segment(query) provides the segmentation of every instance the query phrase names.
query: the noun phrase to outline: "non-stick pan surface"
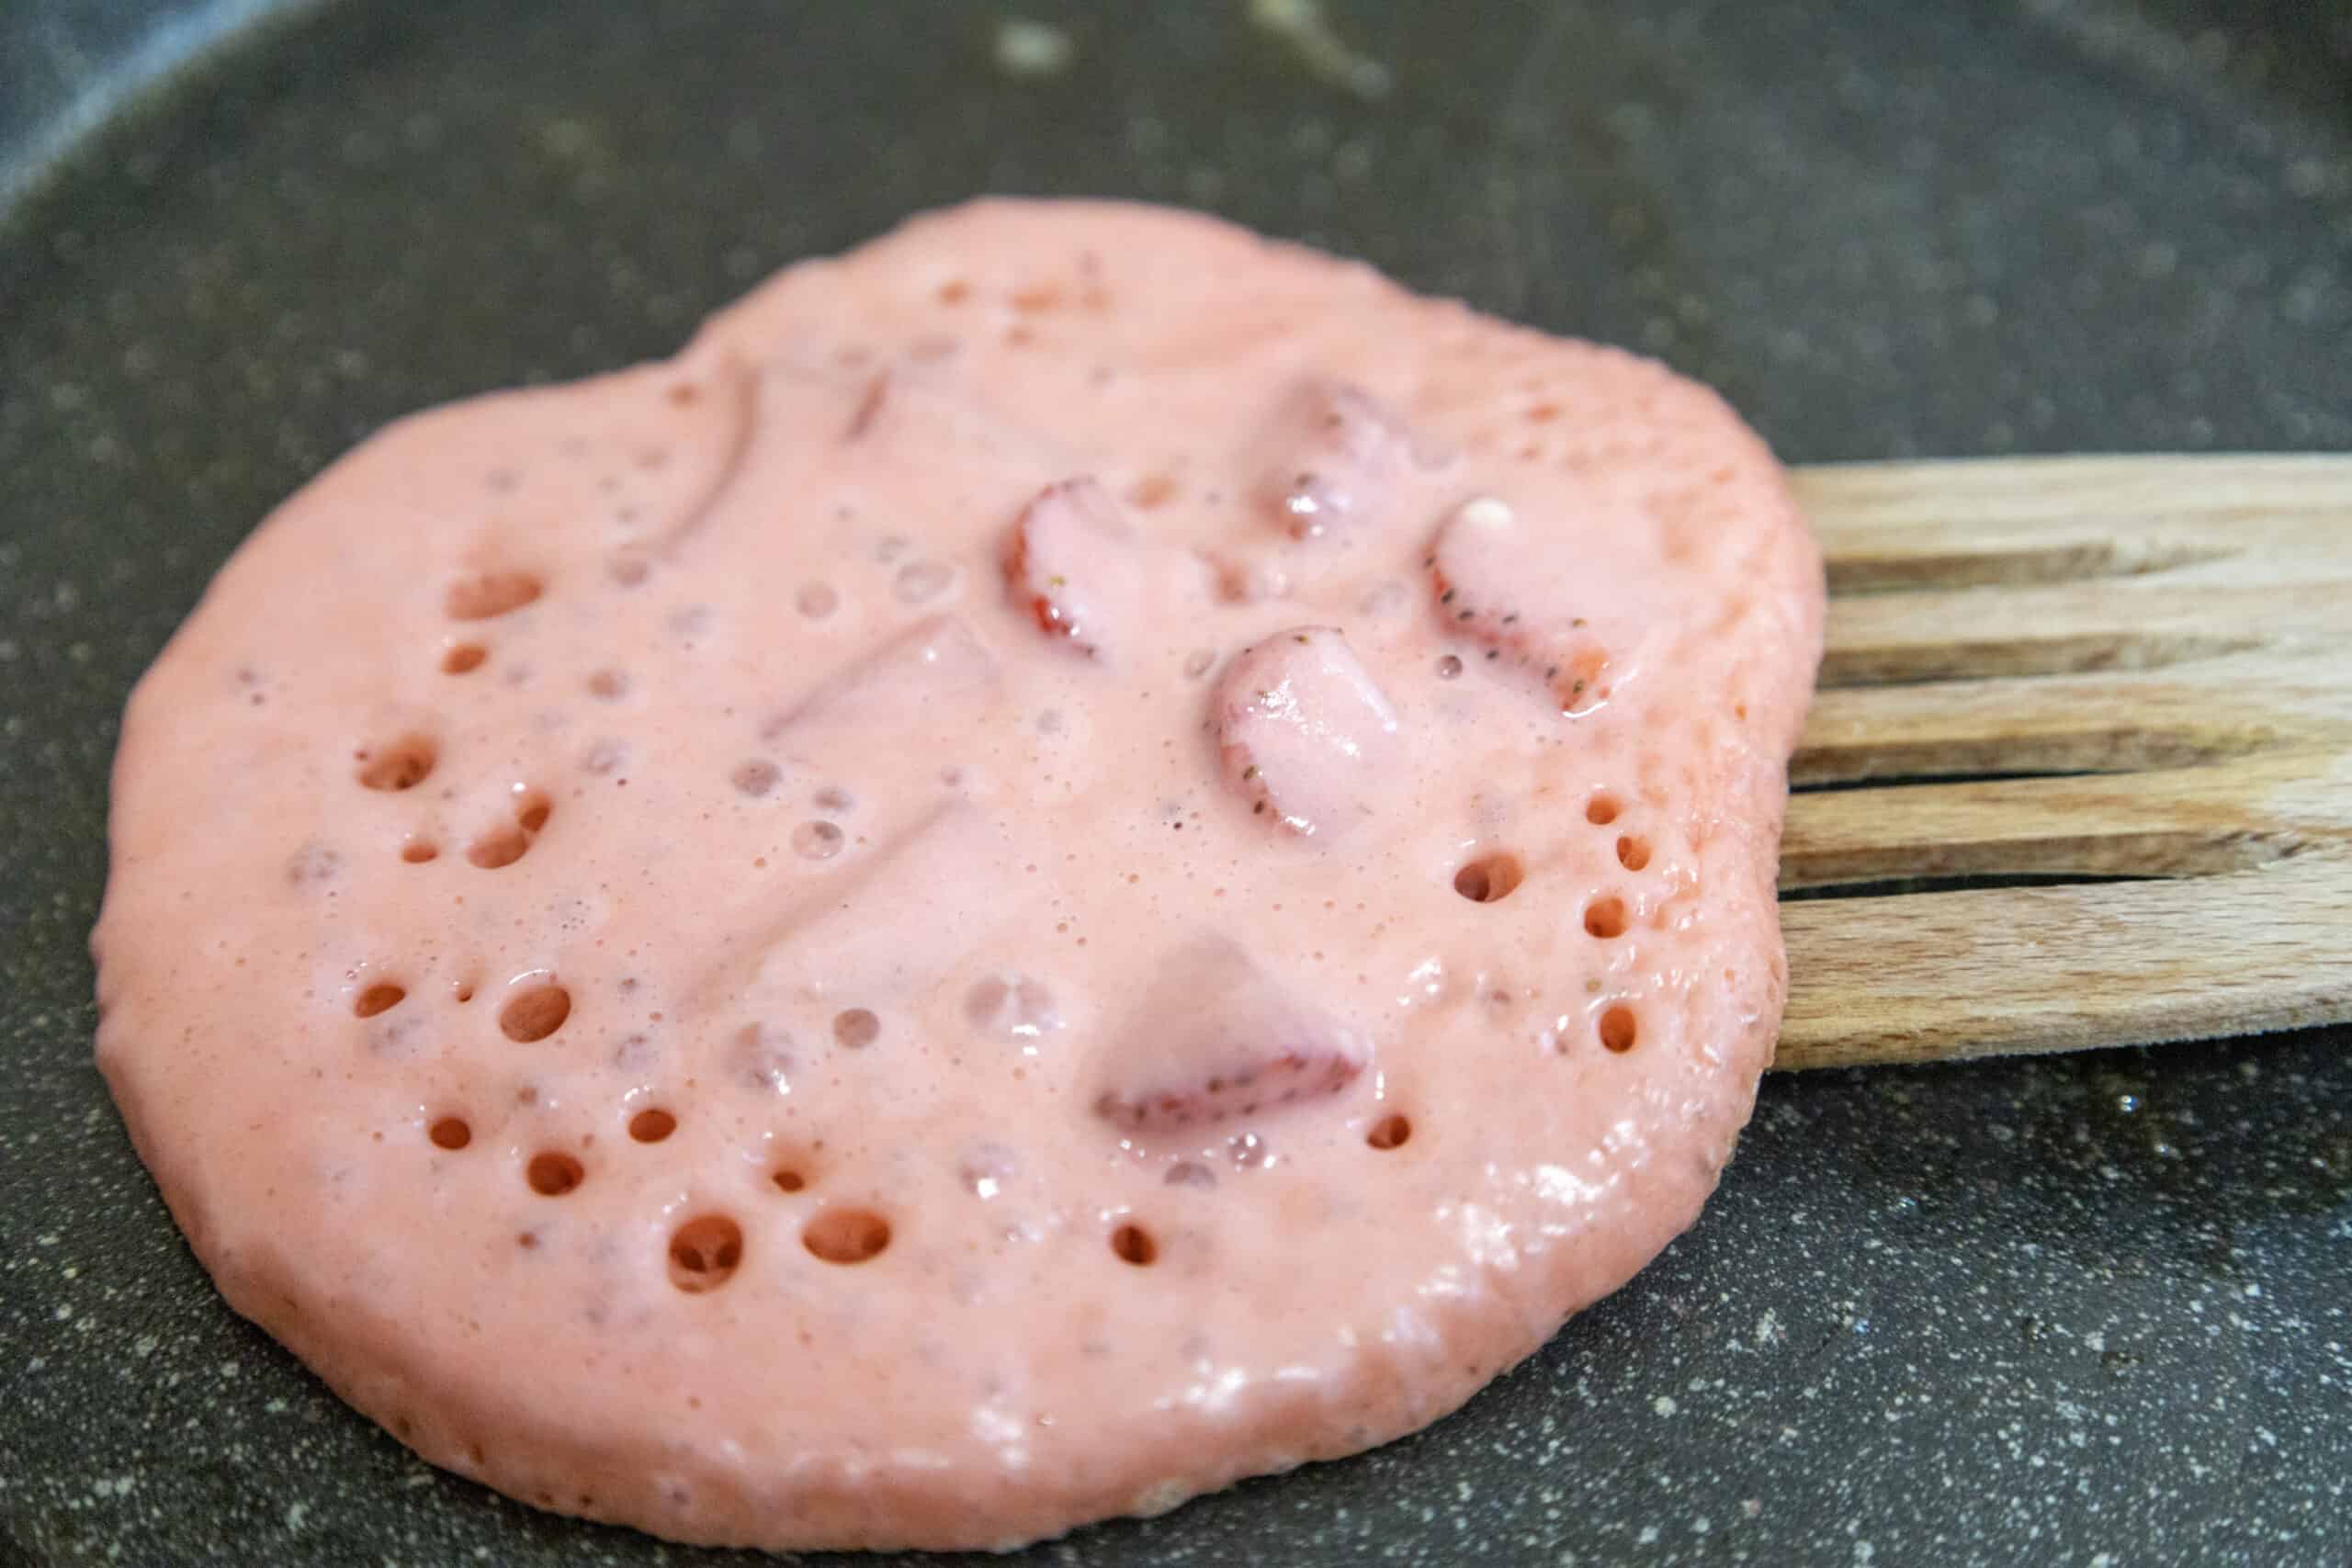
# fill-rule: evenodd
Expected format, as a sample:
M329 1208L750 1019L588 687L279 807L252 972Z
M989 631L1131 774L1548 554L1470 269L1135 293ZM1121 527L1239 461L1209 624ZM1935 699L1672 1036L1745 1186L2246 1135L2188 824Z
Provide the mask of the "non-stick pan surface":
M2352 447L2352 17L2336 4L1855 0L1328 5L1332 29L1386 73L1317 73L1240 5L1018 4L1076 45L1060 73L1021 76L998 64L995 6L348 2L253 29L122 110L0 228L0 1564L684 1563L698 1554L533 1513L418 1463L221 1305L172 1229L92 1070L88 931L103 880L106 770L123 694L221 559L266 507L385 419L421 403L668 352L699 315L792 257L852 243L911 209L980 190L1126 193L1193 204L1370 258L1409 282L1541 324L1641 346L1719 386L1793 459L2088 449ZM1459 1415L1418 1438L1041 1548L1037 1562L1183 1562L2345 1564L2352 1554L2352 1037L2345 1030L2097 1057L1769 1079L1743 1150L1697 1230ZM15 2L0 9L0 144L19 148L145 28L153 6Z

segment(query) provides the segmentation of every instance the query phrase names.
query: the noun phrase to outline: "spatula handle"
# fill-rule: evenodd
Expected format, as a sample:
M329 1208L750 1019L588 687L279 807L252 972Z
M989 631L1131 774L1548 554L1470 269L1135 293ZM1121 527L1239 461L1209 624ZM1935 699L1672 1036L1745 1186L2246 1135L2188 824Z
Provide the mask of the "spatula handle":
M1792 991L1777 1065L1794 1067L1919 1061L2215 1037L2352 1019L2352 457L2059 457L1848 466L1799 470L1795 482L1827 553L1832 593L1823 687L1795 762L1782 878Z

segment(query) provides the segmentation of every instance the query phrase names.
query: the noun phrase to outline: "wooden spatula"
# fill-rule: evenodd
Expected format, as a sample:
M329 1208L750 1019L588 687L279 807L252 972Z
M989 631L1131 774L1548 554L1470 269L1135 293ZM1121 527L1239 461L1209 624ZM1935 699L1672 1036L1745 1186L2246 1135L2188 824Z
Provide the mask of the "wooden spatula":
M2352 457L2098 457L1833 466L1797 471L1797 491L1825 547L1831 591L1822 689L1794 761L1781 881L1792 990L1777 1065L1799 1068L2204 1038L2352 1019Z

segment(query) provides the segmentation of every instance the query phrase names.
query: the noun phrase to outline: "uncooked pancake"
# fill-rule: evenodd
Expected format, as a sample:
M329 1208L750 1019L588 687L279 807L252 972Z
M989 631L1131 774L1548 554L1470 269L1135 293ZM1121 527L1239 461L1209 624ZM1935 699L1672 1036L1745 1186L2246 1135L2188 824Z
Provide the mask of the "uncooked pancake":
M673 361L418 414L372 437L282 506L234 557L131 698L114 782L111 874L98 931L101 1066L171 1209L226 1297L426 1459L533 1503L691 1540L780 1548L1009 1545L1390 1438L1442 1416L1639 1269L1699 1213L1748 1113L1784 994L1773 885L1785 772L1820 648L1821 567L1770 454L1711 392L1642 359L1410 296L1372 271L1195 216L1131 206L990 201L922 219L844 257L797 265L709 323Z

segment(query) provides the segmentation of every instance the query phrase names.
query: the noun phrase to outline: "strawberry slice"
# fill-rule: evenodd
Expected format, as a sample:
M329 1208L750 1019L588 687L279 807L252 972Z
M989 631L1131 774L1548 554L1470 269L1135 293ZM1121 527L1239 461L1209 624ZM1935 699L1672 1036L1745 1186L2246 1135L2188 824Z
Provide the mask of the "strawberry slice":
M1135 530L1110 494L1090 475L1048 485L1022 511L1004 567L1013 602L1029 612L1042 630L1088 657L1095 657L1119 628L1138 619L1143 583Z
M1579 540L1564 530L1529 528L1510 506L1492 497L1478 497L1460 504L1441 525L1425 561L1440 615L1451 632L1480 647L1486 658L1537 672L1563 715L1589 712L1609 698L1623 663L1596 621L1603 617L1598 605L1585 613L1560 607L1579 603L1579 547L1598 547L1593 540ZM1630 570L1594 574L1611 581L1640 583L1656 580ZM1611 628L1620 625L1634 607L1617 603L1606 614Z
M1394 490L1409 465L1434 466L1400 417L1359 386L1317 377L1298 386L1276 417L1266 444L1270 455L1261 492L1280 522L1295 539L1316 538L1338 530L1374 525L1390 512Z
M1225 781L1250 803L1252 812L1302 836L1341 829L1371 811L1368 784L1394 745L1400 723L1385 695L1357 660L1338 627L1304 626L1286 629L1241 651L1221 675L1212 702Z
M925 714L933 717L960 709L978 710L994 696L1001 683L997 662L960 618L943 613L915 622L818 682L793 707L769 719L761 729L763 739L789 746L797 756L828 754L879 723L906 724Z
M1238 945L1221 936L1204 936L1171 954L1106 1060L1094 1113L1127 1133L1170 1133L1264 1114L1338 1094L1360 1075L1371 1058L1365 1043L1301 1004L1257 967Z

